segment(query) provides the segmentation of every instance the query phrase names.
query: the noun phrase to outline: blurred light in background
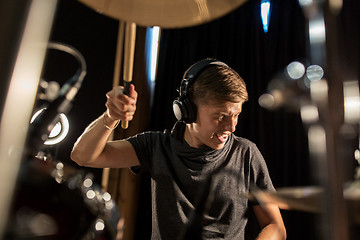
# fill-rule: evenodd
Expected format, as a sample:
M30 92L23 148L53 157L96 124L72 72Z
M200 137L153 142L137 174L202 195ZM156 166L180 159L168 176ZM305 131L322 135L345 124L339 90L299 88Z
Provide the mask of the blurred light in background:
M270 0L262 0L260 5L261 13L260 11L263 27L264 32L267 33L268 31L269 23L270 19L270 15L271 5Z
M305 6L309 6L313 4L313 0L299 0L299 2L300 6L305 7Z
M151 100L150 106L152 106L154 90L155 86L156 74L157 70L158 56L159 43L160 35L160 28L156 26L147 28L146 33L145 53L146 61L146 70L148 79L148 83L150 88L151 95L150 98L150 102Z
M291 78L289 79L296 80L302 78L305 73L305 67L302 63L297 61L294 61L287 65L286 71L286 75Z
M314 105L310 104L306 104L308 105L301 106L300 110L301 118L303 122L303 123L310 124L316 123L319 119L319 115L318 108Z
M320 81L324 75L324 71L322 67L318 65L310 65L306 70L306 74L307 78L311 81Z
M355 81L346 81L343 83L344 103L344 118L345 122L349 123L358 124L360 123L360 102L359 85L357 80L353 80Z
M315 44L324 43L325 41L325 24L324 20L321 15L320 17L316 17L310 20L309 23L309 34L310 42L311 44Z
M147 71L148 79L152 82L154 82L156 77L157 63L158 54L159 40L160 32L160 28L156 26L153 26L155 27L147 28L146 37L146 47Z
M322 67L318 65L311 65L307 67L306 72L306 76L304 79L304 83L307 88L310 88L311 82L319 81L323 78L324 74L324 71Z

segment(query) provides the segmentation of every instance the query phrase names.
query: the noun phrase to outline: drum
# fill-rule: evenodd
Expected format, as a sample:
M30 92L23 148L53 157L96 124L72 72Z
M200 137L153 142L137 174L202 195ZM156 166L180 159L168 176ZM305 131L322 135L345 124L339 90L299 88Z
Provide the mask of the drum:
M112 199L109 193L102 191L100 187L93 182L92 175L80 170L76 170L57 161L47 160L42 160L37 158L33 158L23 162L21 166L13 200L5 232L5 239L72 239L76 240L105 239L116 239L117 229L117 225L121 216L118 207Z

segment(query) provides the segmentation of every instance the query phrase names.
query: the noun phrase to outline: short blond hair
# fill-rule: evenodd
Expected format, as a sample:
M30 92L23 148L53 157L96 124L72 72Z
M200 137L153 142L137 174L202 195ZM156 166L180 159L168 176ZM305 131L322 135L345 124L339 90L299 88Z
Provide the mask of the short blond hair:
M212 65L214 66L207 67L196 79L192 85L189 89L189 98L197 105L198 103L205 102L211 95L211 98L221 102L244 102L248 100L248 94L244 80L240 76L236 71L231 68L227 66L217 65Z

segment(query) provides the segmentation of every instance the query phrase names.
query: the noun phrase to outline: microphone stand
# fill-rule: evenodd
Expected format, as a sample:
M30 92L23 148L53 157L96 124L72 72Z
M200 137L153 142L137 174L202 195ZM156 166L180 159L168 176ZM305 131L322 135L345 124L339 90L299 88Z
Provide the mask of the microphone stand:
M55 125L58 121L61 113L67 113L70 109L72 104L71 104L75 97L82 84L84 78L86 74L86 63L83 57L79 51L74 48L64 44L56 43L49 43L48 48L53 49L60 50L68 53L75 57L78 62L81 66L73 76L64 85L61 89L57 98L49 104L49 106L30 124L27 137L26 144L26 153L29 156L33 156L37 154L41 149L44 143L48 138L51 131Z

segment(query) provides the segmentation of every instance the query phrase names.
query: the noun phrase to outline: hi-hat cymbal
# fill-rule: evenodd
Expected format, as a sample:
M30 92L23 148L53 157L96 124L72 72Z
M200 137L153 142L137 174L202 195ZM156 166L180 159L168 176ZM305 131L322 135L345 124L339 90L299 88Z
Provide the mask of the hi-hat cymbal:
M192 26L201 24L223 16L242 5L247 0L78 0L93 9L103 14L123 21L134 22L138 25L143 26L158 26L164 28L176 28Z

